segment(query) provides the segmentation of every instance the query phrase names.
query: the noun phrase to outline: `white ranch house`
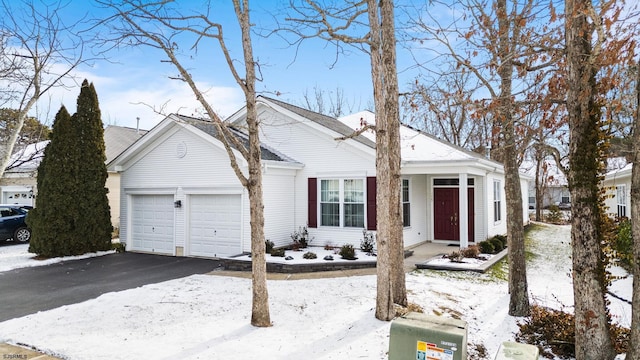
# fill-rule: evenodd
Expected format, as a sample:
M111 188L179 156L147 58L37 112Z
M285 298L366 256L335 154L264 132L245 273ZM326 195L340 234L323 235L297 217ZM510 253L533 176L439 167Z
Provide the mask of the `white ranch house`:
M224 257L250 251L249 204L247 194L231 169L227 155L211 122L178 115L170 115L110 163L108 169L121 173L121 241L127 243L127 250L183 256ZM374 114L365 111L338 120L270 98L259 97L257 104L261 128L265 222L265 236L279 246L290 244L292 232L306 225L315 246L351 244L359 246L363 228L375 231L376 223L375 193L376 189L375 138L370 132L344 141L335 139L350 134L363 122L374 123ZM402 173L405 247L412 247L429 241L457 244L463 247L506 232L506 211L503 168L501 164L403 125L402 130ZM228 118L240 138L246 138L242 131L245 118L245 108ZM523 223L528 221L526 207L528 189L526 176L521 182L523 199ZM244 170L246 165L238 154Z

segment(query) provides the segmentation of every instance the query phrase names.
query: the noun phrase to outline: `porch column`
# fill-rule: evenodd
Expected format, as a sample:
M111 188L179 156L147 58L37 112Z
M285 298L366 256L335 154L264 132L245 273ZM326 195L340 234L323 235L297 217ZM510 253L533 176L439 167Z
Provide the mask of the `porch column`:
M465 173L459 173L459 208L458 221L459 227L460 245L460 249L469 247L468 230L468 187L467 183L468 179L468 175Z

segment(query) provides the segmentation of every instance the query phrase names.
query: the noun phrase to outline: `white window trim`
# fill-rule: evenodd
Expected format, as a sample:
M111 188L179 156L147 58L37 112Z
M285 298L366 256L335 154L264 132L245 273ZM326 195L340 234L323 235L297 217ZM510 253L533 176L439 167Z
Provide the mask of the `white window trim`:
M617 214L619 217L622 216L627 217L627 206L626 199L627 201L626 190L626 186L627 185L623 184L621 185L617 185L616 188L617 210ZM621 215L621 209L624 209L624 215Z
M411 197L412 183L410 179L408 178L403 178L401 184L401 200L403 213L402 217L403 221L403 228L410 228L412 223L411 218ZM407 203L409 207L409 225L404 225L404 204ZM408 194L408 201L405 202L403 198L404 186L404 182L406 181L407 182Z
M366 227L367 217L367 185L366 178L345 176L343 177L334 177L318 178L317 194L318 202L318 209L317 213L318 219L317 223L319 228L334 229L357 229L361 232L361 229ZM344 184L345 180L358 180L362 182L363 188L363 226L359 227L345 226L344 215L345 217L345 197ZM337 180L339 185L339 226L325 225L322 224L322 181L329 181L331 180ZM348 203L351 204L358 204L356 203Z
M494 224L499 224L502 220L502 202L501 181L497 179L493 179L493 218ZM496 220L496 214L498 215Z

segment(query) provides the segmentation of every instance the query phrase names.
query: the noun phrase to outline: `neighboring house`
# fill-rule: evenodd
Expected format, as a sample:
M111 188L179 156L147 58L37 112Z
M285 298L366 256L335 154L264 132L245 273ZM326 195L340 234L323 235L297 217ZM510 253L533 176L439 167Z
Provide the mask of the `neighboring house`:
M31 206L35 206L35 196L37 193L36 185L37 169L44 154L44 150L49 143L49 140L31 144L16 152L12 156L10 162L11 169L6 170L1 179L0 177L0 202L6 204L18 204Z
M183 256L223 257L251 251L248 196L230 166L227 154L212 122L178 115L170 115L108 165L109 170L121 173L121 238L129 250ZM291 242L290 234L302 226L307 226L315 246L353 244L359 246L363 229L376 230L376 190L375 143L373 134L365 134L341 140L335 138L351 135L361 122L374 123L374 115L367 111L338 120L273 99L259 96L257 105L261 128L265 230L265 237L281 247ZM410 128L402 126L402 199L405 246L409 247L429 241L450 243L465 247L494 235L506 233L506 210L503 166L498 163ZM238 137L247 140L242 132L246 111L242 109L228 119ZM528 192L525 177L522 181L523 199ZM524 200L522 222L528 221ZM247 163L236 153L244 172Z
M539 180L542 186L542 201L541 208L547 208L552 205L557 205L564 209L570 207L570 193L566 176L557 166L555 160L551 159L545 159L541 165L540 176ZM536 190L535 186L536 168L536 161L526 160L520 167L521 171L527 174L531 179L528 185L528 201L529 209L534 209L537 207L536 200Z
M13 163L20 164L12 169L8 170L0 180L0 190L2 203L15 203L36 206L37 198L37 169L44 154L44 149L50 141L44 141L29 145L23 150L15 154ZM147 132L146 131L132 128L108 125L104 132L106 163L108 163ZM108 197L111 210L111 220L114 227L119 227L120 207L120 185L119 174L115 172L109 172L105 186L109 189Z
M147 131L133 128L109 125L105 128L104 133L106 164L110 163L114 159L123 151L144 135ZM112 224L115 228L119 228L120 224L120 176L117 172L109 171L105 186L109 191L107 195L110 207L111 219Z
M552 205L557 205L565 209L569 208L571 204L570 193L568 186L568 181L564 173L558 168L554 159L548 158L542 163L540 180L543 185L542 204L542 208L546 208ZM521 171L527 174L531 179L528 186L529 190L528 199L529 209L535 209L536 205L536 191L535 187L536 165L535 161L527 160L520 166ZM607 171L614 173L628 165L624 157L607 158Z
M612 170L606 174L603 183L607 195L605 199L605 205L609 214L614 217L631 217L630 197L632 164L630 163L619 169Z

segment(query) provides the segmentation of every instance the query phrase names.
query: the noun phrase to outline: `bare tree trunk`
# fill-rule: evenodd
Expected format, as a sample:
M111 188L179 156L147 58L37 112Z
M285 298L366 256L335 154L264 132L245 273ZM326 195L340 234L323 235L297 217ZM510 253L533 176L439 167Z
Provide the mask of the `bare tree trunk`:
M395 317L394 301L403 306L407 304L404 268L404 255L400 167L400 140L399 99L395 48L396 44L393 8L393 0L370 0L344 3L344 8L320 4L316 1L306 0L304 4L309 5L297 7L292 3L292 7L299 14L305 14L302 19L291 19L304 27L312 30L313 36L304 35L298 30L294 31L303 38L316 37L342 44L354 44L366 51L364 47L368 45L371 64L371 72L376 118L376 179L377 187L376 198L377 220L377 281L376 318L387 321ZM352 24L360 23L358 19L366 13L370 30L366 36L355 38L345 32ZM336 27L333 21L345 23Z
M511 30L510 21L507 15L507 5L506 0L498 0L496 6L499 28L499 57L501 61L501 65L498 71L501 81L501 90L498 109L496 117L502 121L501 127L504 143L502 150L505 175L505 190L507 210L507 227L509 266L509 291L510 295L509 316L529 316L529 303L526 270L524 238L522 200L516 144L515 128L513 116L514 107L512 96L513 58L512 54L514 50L511 38Z
M381 136L388 137L388 151L382 154L387 156L376 158L388 162L390 175L387 193L389 200L389 211L388 215L390 231L390 255L393 302L404 307L408 305L407 299L404 266L403 222L401 196L401 157L400 134L399 103L399 96L396 59L396 48L394 7L393 0L380 0L382 48L382 68L385 91L384 102L385 110L384 114L387 118L387 133L377 135L377 140Z
M252 264L252 311L251 324L260 327L267 327L271 326L266 276L266 270L264 224L264 209L262 185L261 148L259 137L259 125L256 102L255 82L256 78L251 37L251 25L249 17L249 10L248 0L233 0L235 10L242 32L242 45L246 77L244 81L239 82L243 90L247 105L246 119L249 135L248 159L249 176L246 183L246 187L249 193L251 236Z
M633 245L633 259L632 263L633 269L633 283L632 312L631 331L628 346L627 359L636 359L640 358L640 128L640 68L636 67L637 74L636 83L636 112L633 126L632 155L631 202L631 214Z
M591 47L591 26L586 18L591 6L590 0L566 0L565 5L566 22L565 26L566 50L568 71L567 78L567 106L570 132L569 153L569 182L572 200L572 225L571 236L572 240L573 284L575 307L575 330L576 360L600 360L613 359L615 355L609 333L603 280L604 276L604 267L600 256L601 252L600 237L601 239L599 199L600 154L600 114L594 102L596 82L595 77L597 69Z
M535 175L535 221L543 221L542 217L543 195L544 190L543 186L542 176L544 176L543 169L543 164L545 158L540 146L536 148L535 153L536 168Z
M378 3L374 0L368 0L368 10L371 39L370 38L372 74L376 112L376 176L378 185L376 197L377 217L377 244L378 248L376 318L387 321L395 317L394 302L405 307L407 302L404 268L404 253L401 199L399 113L397 73L395 51L395 30L392 0L382 0Z
M262 184L262 175L260 155L260 146L258 134L258 121L248 122L250 142L249 175L249 184L248 188L250 207L251 243L252 265L252 307L251 324L258 327L267 327L271 326L267 287L264 226L264 210ZM251 111L257 119L255 100L247 102L247 117Z
M380 320L389 321L395 317L395 313L393 301L393 280L391 268L392 262L391 225L389 216L391 207L390 196L386 191L391 181L391 172L390 163L387 155L390 150L388 131L390 126L384 103L385 95L383 64L381 27L380 17L378 13L378 5L376 0L368 0L368 13L371 37L370 42L370 54L374 99L376 114L376 178L378 190L376 196L377 220L377 264L376 268L377 278L377 289L375 317Z

